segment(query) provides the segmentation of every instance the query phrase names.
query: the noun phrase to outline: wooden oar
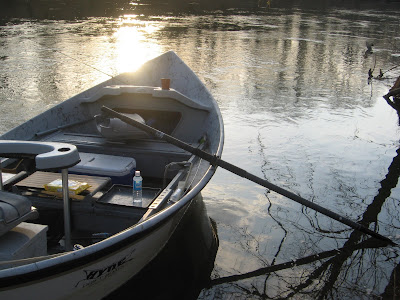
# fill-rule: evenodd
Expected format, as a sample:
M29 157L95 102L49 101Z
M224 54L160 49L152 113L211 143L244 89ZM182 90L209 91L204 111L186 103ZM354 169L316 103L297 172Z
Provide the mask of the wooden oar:
M342 223L347 225L352 228L376 238L387 242L393 245L398 245L390 239L375 232L355 222L312 202L305 199L293 193L271 183L266 180L249 173L242 169L223 160L216 156L194 147L184 142L158 130L145 124L140 123L103 105L102 111L114 117L116 117L127 123L155 136L156 137L187 151L209 162L214 166L218 166L235 174L258 184L276 192L303 205L323 214Z

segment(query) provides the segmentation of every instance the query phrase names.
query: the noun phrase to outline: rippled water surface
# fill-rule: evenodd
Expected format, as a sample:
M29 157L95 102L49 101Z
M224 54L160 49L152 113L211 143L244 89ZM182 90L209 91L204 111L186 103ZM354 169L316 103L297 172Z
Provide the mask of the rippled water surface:
M2 113L0 131L4 132L67 98L119 73L136 69L145 61L169 50L175 51L198 75L219 103L225 125L225 142L223 159L370 228L400 243L400 191L397 185L400 167L399 146L399 117L383 98L400 74L400 14L397 6L377 5L379 9L328 8L315 10L298 7L279 8L273 7L249 11L238 10L216 11L201 15L187 14L123 14L119 17L93 17L75 20L3 19L0 28L0 104ZM203 194L209 216L216 221L220 243L210 286L200 292L199 299L255 299L268 298L317 299L358 299L393 298L399 287L399 248L392 246L381 247L375 242L369 243L367 236L255 184L219 168ZM373 53L366 53L366 42L373 44ZM368 81L369 69L375 77ZM269 267L282 264L280 270ZM377 79L381 69L384 77Z

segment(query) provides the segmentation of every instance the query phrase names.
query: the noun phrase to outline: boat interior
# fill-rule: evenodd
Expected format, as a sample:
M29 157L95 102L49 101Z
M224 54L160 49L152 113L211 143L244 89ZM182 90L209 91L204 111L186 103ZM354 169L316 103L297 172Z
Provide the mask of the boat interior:
M2 168L0 201L0 269L41 259L67 251L77 250L101 241L146 219L177 202L202 176L204 165L197 157L177 147L149 135L117 119L110 118L101 111L101 107L105 106L180 139L193 146L201 148L205 147L203 129L209 113L209 108L200 105L171 89L166 91L151 87L114 86L102 89L109 90L78 102L80 120L68 119L59 125L56 120L48 121L46 127L38 128L30 141L0 140L0 152ZM143 181L142 202L137 204L132 201L132 178L136 170L140 170ZM79 193L65 192L65 178L80 183L87 183L88 187ZM47 184L62 180L61 189L54 190L46 189ZM69 151L79 154L78 158L65 158Z

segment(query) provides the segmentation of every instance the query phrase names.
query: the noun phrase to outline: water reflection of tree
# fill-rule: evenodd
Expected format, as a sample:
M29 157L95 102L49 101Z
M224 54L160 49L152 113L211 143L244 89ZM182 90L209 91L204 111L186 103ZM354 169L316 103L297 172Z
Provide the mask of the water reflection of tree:
M391 190L396 187L399 178L400 170L400 149L398 149L397 153L388 169L388 172L386 176L381 182L381 187L371 203L366 209L359 222L361 225L369 227L372 223L376 229L378 226L378 216L385 202L391 194ZM363 264L364 256L369 252L361 250L354 253L349 251L342 252L332 258L322 265L326 270L328 275L325 281L325 285L318 292L318 296L321 298L327 297L333 290L335 284L344 270L350 267L356 267ZM358 231L353 231L348 239L344 244L344 248L350 249L356 247L365 236ZM371 255L379 255L376 253L371 253Z
M398 255L393 248L379 248L388 245L374 239L369 239L359 231L352 231L349 237L341 248L323 252L301 258L297 260L279 264L275 264L278 256L282 249L288 231L284 227L284 223L273 216L270 203L268 210L270 215L285 233L275 254L269 266L248 273L215 279L211 281L211 285L219 285L260 276L265 276L262 292L253 285L251 289L244 286L237 286L243 293L265 299L282 299L302 297L316 299L323 299L328 298L339 299L355 297L365 297L386 287L381 295L375 295L376 297L393 299L400 294L398 275L400 271L400 265L395 265L392 272L388 274L389 261L393 261ZM397 186L400 173L400 148L389 167L386 177L380 182L381 186L378 192L361 217L359 223L367 227L371 226L378 228L378 217L386 201L391 194L391 190ZM301 265L307 265L307 269L300 271L296 283L290 282L274 296L268 295L269 280L272 274L276 275L281 281L285 283L287 272L283 276L274 272L291 268ZM360 286L364 282L369 283L368 287Z

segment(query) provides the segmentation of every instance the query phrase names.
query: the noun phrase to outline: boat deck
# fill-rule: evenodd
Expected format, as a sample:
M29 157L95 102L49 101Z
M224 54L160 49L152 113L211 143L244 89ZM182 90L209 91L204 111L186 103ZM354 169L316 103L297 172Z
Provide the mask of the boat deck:
M15 184L19 188L31 189L35 189L38 193L42 193L55 196L59 198L63 198L61 193L46 191L43 186L55 180L61 180L61 173L47 172L37 171L31 175ZM82 200L86 197L90 197L94 196L97 192L104 188L111 183L111 179L107 177L89 176L83 175L69 174L69 180L72 180L80 182L85 182L89 184L89 188L81 194L70 194L70 198L80 200Z

